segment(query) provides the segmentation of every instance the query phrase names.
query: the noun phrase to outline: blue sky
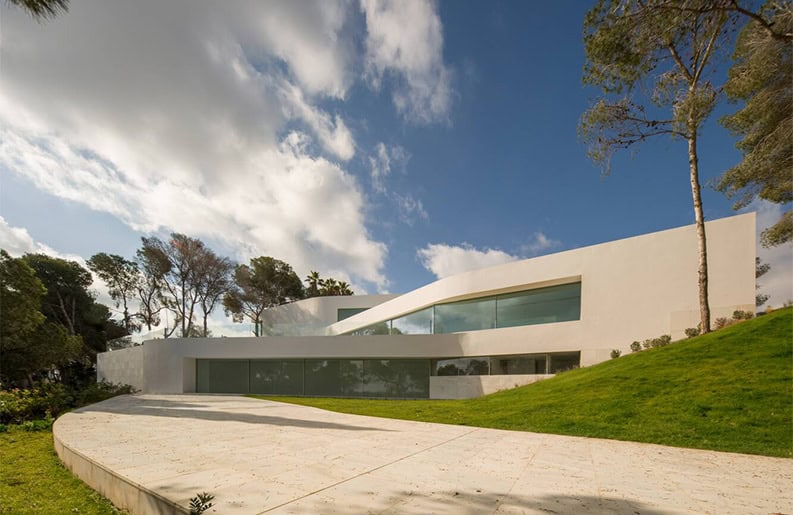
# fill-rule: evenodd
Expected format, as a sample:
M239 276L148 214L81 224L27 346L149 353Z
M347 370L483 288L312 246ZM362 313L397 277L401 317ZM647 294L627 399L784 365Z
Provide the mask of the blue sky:
M214 249L240 262L262 254L289 261L302 276L312 269L350 281L359 292L407 291L439 277L471 268L568 249L693 223L685 142L660 139L616 158L608 178L588 160L576 132L578 120L598 91L582 86L582 22L588 2L380 2L242 2L222 11L212 2L130 4L73 0L68 14L39 25L15 8L1 4L0 177L0 245L17 253L38 250L86 259L98 251L132 257L143 235L183 232L207 241ZM733 215L730 201L706 185L739 160L733 139L715 122L719 115L735 108L726 104L710 119L699 144L706 219ZM791 248L757 251L774 268L765 281L777 305L791 297ZM757 203L761 226L780 214L777 206Z

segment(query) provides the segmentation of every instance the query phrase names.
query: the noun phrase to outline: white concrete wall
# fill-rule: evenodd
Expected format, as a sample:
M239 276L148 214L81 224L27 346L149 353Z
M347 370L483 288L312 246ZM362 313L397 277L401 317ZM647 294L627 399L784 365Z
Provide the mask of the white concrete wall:
M460 399L473 398L533 383L553 376L552 374L522 375L517 375L443 376L430 376L430 399Z
M324 334L326 327L336 322L338 309L347 308L370 308L397 297L397 295L354 295L350 296L334 296L310 298L280 306L265 311L262 316L264 328L264 334L272 336L308 336Z
M144 371L148 369L144 360L145 353L143 346L139 346L110 352L99 353L97 356L97 381L105 380L114 383L128 384L142 391L146 390Z

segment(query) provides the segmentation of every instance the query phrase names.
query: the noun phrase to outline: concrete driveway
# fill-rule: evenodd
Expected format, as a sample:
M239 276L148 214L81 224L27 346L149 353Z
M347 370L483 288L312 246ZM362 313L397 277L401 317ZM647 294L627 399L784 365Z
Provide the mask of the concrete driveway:
M334 413L317 409L233 396L207 395L140 395L119 397L66 414L54 424L55 449L69 468L116 504L135 513L182 513L190 498L203 491L215 494L215 508L206 513L229 514L285 513L324 514L389 513L430 514L605 513L648 514L682 513L793 514L793 460L685 449L634 443L374 418Z

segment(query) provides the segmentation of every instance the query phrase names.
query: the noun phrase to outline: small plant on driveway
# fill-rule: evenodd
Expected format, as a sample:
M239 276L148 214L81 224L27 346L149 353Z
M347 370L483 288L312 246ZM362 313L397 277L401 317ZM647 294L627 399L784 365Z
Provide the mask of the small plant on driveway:
M190 515L200 515L215 505L211 502L215 497L214 495L204 492L198 494L194 497L190 499L189 508L190 506Z

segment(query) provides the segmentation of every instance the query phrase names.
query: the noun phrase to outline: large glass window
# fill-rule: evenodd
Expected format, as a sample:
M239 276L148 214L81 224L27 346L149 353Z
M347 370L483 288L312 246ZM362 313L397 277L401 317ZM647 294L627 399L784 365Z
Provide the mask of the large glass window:
M197 380L196 384L198 393L249 393L249 360L197 360Z
M303 364L302 360L250 360L250 392L260 394L291 395L303 395Z
M571 353L559 353L550 355L550 373L554 374L580 367L580 352L573 352Z
M467 358L445 359L433 360L432 367L433 375L440 376L455 376L478 375L489 375L489 369L488 358L484 358Z
M401 335L414 334L432 334L432 307L415 312L393 320L391 324L391 334Z
M336 360L305 360L305 394L320 396L362 396L363 360Z
M351 333L352 335L359 336L384 335L388 335L390 332L390 321L386 321L368 326L355 331Z
M498 296L497 301L497 327L508 327L557 322L576 320L580 319L580 309L581 283L574 283Z
M429 382L430 370L428 360L417 359L413 360L405 359L390 360L364 360L364 380L363 395L369 397L414 398L429 398Z
M436 334L496 328L496 306L495 297L478 299L445 304L435 305L435 322L434 330Z
M350 317L358 314L370 308L337 308L337 321L340 321Z
M505 356L492 357L490 360L490 370L491 375L537 374L547 374L547 355L543 354L537 355Z
M378 335L438 334L579 320L581 309L581 282L567 284L457 302L436 305L392 320L388 320L353 331L351 335Z

